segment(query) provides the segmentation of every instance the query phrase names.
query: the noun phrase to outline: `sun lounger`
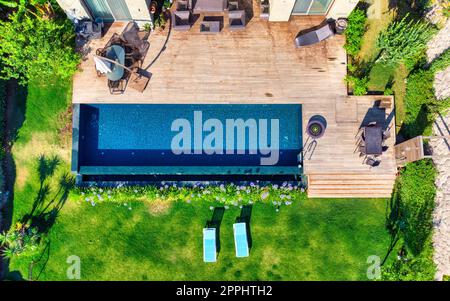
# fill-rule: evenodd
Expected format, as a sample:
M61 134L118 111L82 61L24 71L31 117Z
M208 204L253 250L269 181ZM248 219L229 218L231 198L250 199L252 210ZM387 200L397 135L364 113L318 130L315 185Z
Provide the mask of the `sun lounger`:
M217 253L216 246L216 229L214 228L204 228L203 231L203 258L204 262L216 262L216 257Z
M234 223L233 226L235 243L236 257L248 257L249 255L248 239L247 236L246 223Z
M295 46L298 48L318 43L332 36L334 36L335 33L332 25L328 23L325 24L319 27L313 28L315 29L308 32L302 33L300 33L295 39Z

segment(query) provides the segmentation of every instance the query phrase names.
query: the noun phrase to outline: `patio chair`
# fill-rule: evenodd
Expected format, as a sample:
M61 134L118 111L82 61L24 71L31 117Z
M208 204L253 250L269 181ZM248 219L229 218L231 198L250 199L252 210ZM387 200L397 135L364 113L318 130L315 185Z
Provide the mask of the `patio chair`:
M228 16L229 14L229 29L232 30L237 30L244 29L246 24L246 20L245 11L243 10L232 10L234 11L229 11Z
M334 36L335 32L333 24L328 22L323 25L309 29L299 33L295 39L295 44L296 48L304 47L318 43L330 37Z
M217 258L216 239L216 229L214 228L204 228L203 231L203 258L204 262L216 262Z
M177 6L176 11L188 11L190 9L189 2L188 0L178 0L177 2Z
M235 245L236 257L248 257L249 255L249 250L247 234L246 223L242 222L241 223L237 223L233 224L233 226Z
M134 22L129 22L123 31L121 37L124 42L124 46L129 48L135 51L135 55L140 57L137 59L143 59L146 55L150 46L149 42L139 36L139 31L140 33L139 27L136 22L132 21Z
M116 81L112 81L108 79L108 86L110 93L110 94L114 95L118 94L122 94L125 92L126 86L127 81L126 80L123 76L122 78Z
M381 161L374 158L375 157L369 156L365 158L364 163L365 164L370 166L371 167L375 167L379 165L380 165Z
M190 11L173 11L171 15L172 22L172 26L174 30L183 31L188 31L191 27L190 23L191 15Z

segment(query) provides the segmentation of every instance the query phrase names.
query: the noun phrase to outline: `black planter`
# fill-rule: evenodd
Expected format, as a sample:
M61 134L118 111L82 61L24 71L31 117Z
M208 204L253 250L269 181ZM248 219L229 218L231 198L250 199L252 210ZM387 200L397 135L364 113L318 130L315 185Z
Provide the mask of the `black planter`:
M310 120L307 125L306 131L309 136L315 139L322 137L325 132L326 125L321 121L319 120Z

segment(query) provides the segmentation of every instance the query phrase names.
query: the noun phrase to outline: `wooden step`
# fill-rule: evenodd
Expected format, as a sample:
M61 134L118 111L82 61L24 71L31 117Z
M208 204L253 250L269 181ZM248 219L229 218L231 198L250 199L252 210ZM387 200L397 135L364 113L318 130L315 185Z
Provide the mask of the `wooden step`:
M369 185L392 185L396 182L393 180L388 179L386 180L383 179L379 180L367 180L365 179L361 180L339 179L320 179L322 180L309 179L309 185L362 185L360 186Z
M385 189L392 190L392 185L388 185L382 184L384 185L309 185L310 190L311 189L318 190L360 190L364 191L371 190L387 190Z
M339 180L346 179L353 179L357 180L366 179L380 179L384 180L389 179L395 180L396 176L395 174L386 174L382 173L378 174L374 173L367 174L357 173L329 173L319 174L316 173L307 175L309 179L341 179Z

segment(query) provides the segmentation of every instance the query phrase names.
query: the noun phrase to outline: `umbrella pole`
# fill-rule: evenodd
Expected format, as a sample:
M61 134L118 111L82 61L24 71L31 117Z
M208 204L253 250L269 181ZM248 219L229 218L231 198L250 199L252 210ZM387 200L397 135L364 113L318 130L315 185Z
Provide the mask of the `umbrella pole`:
M101 56L94 55L94 57L96 57L103 60L110 62L123 68L132 73L138 74L139 76L139 73L115 61L105 57Z

